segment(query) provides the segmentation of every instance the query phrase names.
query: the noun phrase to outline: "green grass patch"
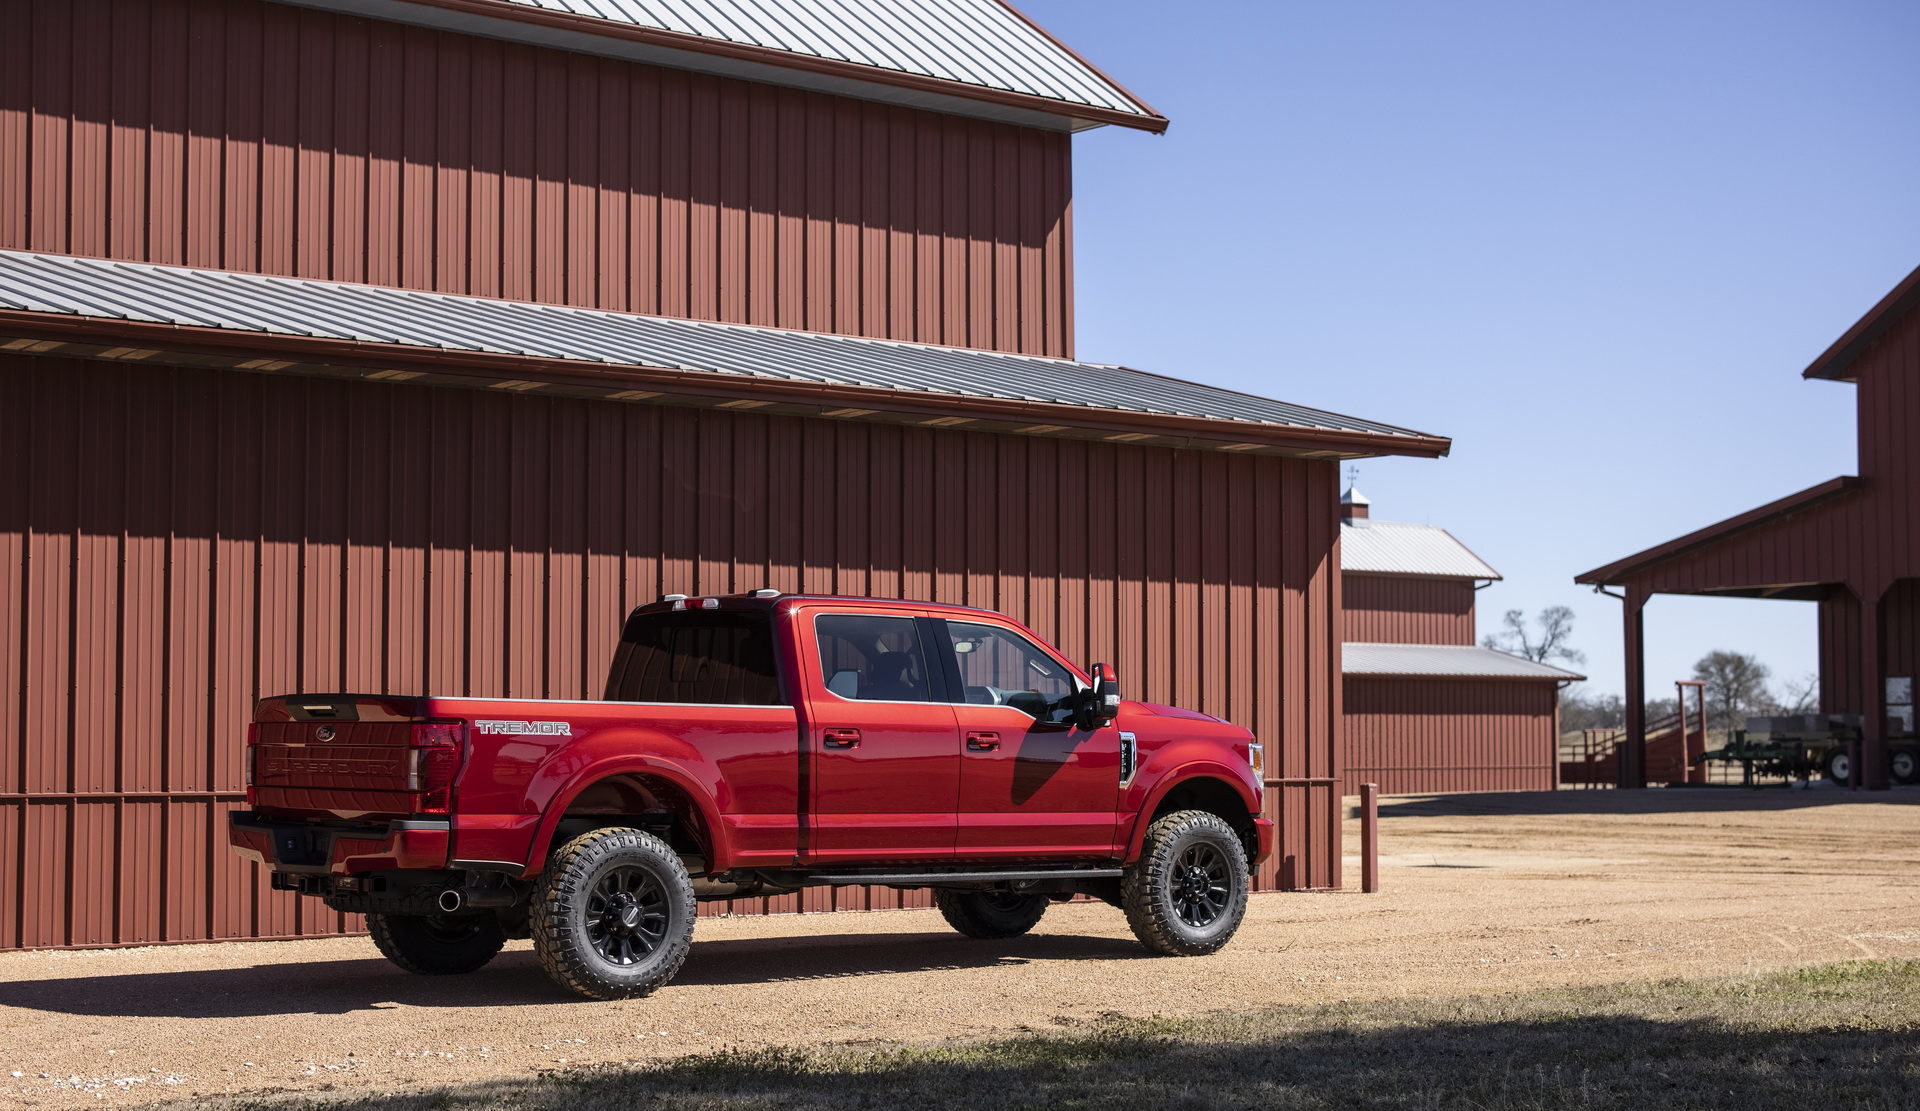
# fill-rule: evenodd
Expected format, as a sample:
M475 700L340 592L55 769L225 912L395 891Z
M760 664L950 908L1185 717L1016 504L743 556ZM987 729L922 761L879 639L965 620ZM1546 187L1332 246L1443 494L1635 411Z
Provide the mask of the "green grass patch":
M1758 977L1663 982L1443 1000L1384 1001L1215 1013L1189 1019L1114 1019L995 1041L924 1046L891 1044L722 1052L648 1066L585 1068L461 1087L220 1104L234 1111L412 1111L508 1108L526 1111L796 1111L800 1109L965 1106L970 1108L1301 1109L1372 1107L1420 1109L1750 1108L1872 1109L1920 1107L1920 962L1852 962Z

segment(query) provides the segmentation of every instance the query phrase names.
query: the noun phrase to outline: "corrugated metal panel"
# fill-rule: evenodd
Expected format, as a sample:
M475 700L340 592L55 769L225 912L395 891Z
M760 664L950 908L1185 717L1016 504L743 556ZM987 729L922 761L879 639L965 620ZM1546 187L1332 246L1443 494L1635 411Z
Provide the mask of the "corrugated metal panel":
M1342 646L1343 671L1346 675L1487 678L1568 681L1585 679L1583 675L1492 649L1471 645L1347 643Z
M444 295L375 287L0 251L0 308L263 333L728 374L792 381L1046 403L1292 427L1416 437L1408 430L1114 366L1017 355Z
M708 38L841 61L1141 115L1149 114L1120 88L995 0L565 0L508 0L513 3Z
M1409 643L1470 645L1476 642L1475 607L1477 594L1470 580L1362 575L1343 575L1343 641L1369 643Z
M1553 790L1557 781L1556 693L1552 684L1491 681L1366 678L1349 676L1345 685L1344 791L1356 795L1362 782L1376 782L1386 794Z
M60 0L25 0L10 7L0 42L0 248L215 268L1072 357L1071 150L1068 135L250 0L107 0L77 7Z
M894 594L997 608L1022 618L1076 659L1115 661L1136 696L1193 707L1251 727L1270 744L1269 814L1281 825L1281 857L1262 873L1267 886L1326 887L1340 880L1335 472L1332 462L1183 452L1161 448L410 386L0 355L0 468L18 480L0 484L0 948L324 933L355 929L355 922L264 887L263 876L224 848L224 813L240 803L242 733L253 697L303 686L573 699L595 692L626 608L667 591L710 593L754 588ZM895 895L879 892L740 902L734 913L897 904ZM1234 543L1172 542L1209 533Z
M1443 528L1386 521L1363 520L1343 524L1342 570L1351 573L1434 576L1489 580L1497 580L1503 577Z

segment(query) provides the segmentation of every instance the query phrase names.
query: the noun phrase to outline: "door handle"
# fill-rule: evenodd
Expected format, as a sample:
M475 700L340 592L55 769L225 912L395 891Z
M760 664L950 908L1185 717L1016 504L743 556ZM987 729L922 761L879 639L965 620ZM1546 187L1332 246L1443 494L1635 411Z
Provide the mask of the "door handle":
M966 743L969 751L978 752L987 752L997 750L1000 746L999 734L992 732L980 732L976 731L967 733Z
M861 738L860 730L852 728L830 728L823 731L823 742L825 747L837 749L850 749L858 746Z

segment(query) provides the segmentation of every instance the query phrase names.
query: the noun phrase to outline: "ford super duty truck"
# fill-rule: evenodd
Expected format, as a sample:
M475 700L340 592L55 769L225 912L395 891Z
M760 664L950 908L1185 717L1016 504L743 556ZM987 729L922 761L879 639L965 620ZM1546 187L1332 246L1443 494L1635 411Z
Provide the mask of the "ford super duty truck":
M664 598L627 618L601 701L296 693L259 702L247 746L249 809L232 814L229 840L240 855L270 868L272 884L365 916L375 944L398 966L422 974L466 973L487 964L509 938L531 938L540 962L561 985L595 999L643 995L670 979L688 955L698 900L787 893L811 886L864 884L929 889L949 924L972 938L1009 938L1032 928L1050 903L1085 894L1121 908L1140 941L1164 955L1203 955L1226 945L1244 916L1251 869L1272 852L1273 824L1261 816L1263 748L1247 730L1197 712L1123 700L1109 667L1080 671L1020 624L993 612L927 603L758 592L737 596Z

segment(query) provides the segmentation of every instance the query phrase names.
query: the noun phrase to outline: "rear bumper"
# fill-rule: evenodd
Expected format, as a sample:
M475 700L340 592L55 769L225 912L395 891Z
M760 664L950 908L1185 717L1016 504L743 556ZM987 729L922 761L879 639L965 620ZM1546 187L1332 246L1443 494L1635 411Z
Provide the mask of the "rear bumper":
M1254 861L1256 865L1269 859L1275 851L1275 824L1272 820L1257 816L1254 820L1257 837L1257 849Z
M397 869L442 869L448 866L452 836L450 820L408 819L373 825L342 827L270 821L246 810L230 814L229 842L238 855L283 873L345 875Z

